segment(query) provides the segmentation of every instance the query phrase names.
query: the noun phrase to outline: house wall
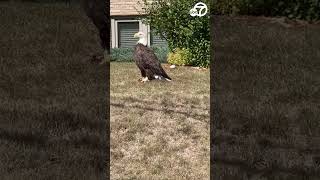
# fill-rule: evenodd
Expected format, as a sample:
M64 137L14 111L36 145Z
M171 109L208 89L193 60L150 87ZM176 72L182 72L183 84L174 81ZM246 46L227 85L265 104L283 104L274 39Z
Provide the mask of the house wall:
M119 38L118 40L119 34L118 27L118 23L123 22L138 22L139 24L139 30L136 31L141 31L147 34L147 45L150 46L152 41L151 36L153 38L150 34L151 31L150 26L143 23L139 20L139 17L143 16L143 10L142 12L143 6L144 6L142 1L140 0L111 0L110 3L111 25L111 47L114 48L118 48L119 44ZM122 34L124 34L128 37L131 32L127 32L123 31ZM160 41L158 39L157 41L153 41L161 45L165 44L166 43L158 43ZM127 41L131 43L131 40ZM129 29L128 27L128 31L130 31ZM123 44L127 44L129 43L125 43Z
M143 2L140 0L111 0L110 3L110 12L111 16L126 16L139 15L141 12L143 6Z

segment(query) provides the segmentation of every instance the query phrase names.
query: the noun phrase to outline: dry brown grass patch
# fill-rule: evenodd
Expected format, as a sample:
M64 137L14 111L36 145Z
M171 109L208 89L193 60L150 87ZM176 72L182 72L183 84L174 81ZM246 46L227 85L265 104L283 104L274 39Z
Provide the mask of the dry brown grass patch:
M209 71L201 71L188 67L179 67L175 69L171 69L165 65L164 66L169 75L173 78L172 82L153 81L143 84L137 81L140 75L138 70L134 63L111 63L111 70L111 179L209 179Z

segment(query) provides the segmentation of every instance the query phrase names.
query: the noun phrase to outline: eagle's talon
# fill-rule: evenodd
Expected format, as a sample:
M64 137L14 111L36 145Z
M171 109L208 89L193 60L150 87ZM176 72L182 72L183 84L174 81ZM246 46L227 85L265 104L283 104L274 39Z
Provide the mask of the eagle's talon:
M141 81L141 82L145 83L150 80L147 78L149 77L144 77L146 78L142 78Z

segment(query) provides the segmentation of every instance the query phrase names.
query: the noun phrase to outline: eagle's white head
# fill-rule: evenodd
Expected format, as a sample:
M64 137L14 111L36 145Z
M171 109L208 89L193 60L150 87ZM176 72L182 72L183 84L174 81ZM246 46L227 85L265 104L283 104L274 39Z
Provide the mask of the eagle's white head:
M143 46L147 46L147 40L145 34L142 32L136 32L138 33L134 34L134 38L139 38L138 43L137 41L137 45L139 43L145 45Z

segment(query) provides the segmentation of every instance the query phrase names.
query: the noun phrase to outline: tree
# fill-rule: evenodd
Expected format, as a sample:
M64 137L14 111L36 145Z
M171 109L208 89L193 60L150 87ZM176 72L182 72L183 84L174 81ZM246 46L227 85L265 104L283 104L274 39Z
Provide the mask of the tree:
M143 19L144 22L150 25L154 33L167 40L170 51L172 51L177 48L184 48L190 50L190 56L188 61L190 65L208 67L210 62L210 38L209 13L202 17L192 17L189 13L194 6L197 2L190 0L156 0L152 1L148 0L143 0L143 6L141 14L146 14ZM209 6L209 0L204 0L202 1Z

